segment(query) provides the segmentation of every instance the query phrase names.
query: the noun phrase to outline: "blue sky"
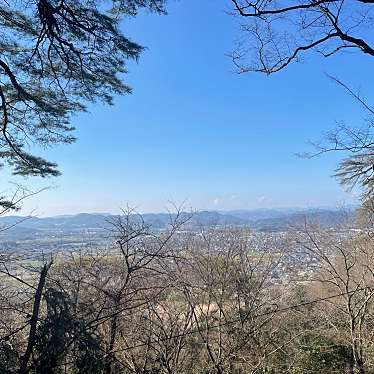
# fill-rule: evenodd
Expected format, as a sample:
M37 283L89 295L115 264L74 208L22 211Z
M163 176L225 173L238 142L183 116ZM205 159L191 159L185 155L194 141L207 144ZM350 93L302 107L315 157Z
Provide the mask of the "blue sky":
M369 89L372 85L370 74L370 58L358 54L342 55L328 59L315 55L307 55L304 62L269 77L257 74L237 75L227 55L232 49L239 34L237 22L224 12L230 2L207 0L170 2L168 17L145 14L123 24L126 35L148 47L137 65L131 62L126 80L135 90L131 96L115 98L115 106L106 107L99 103L89 107L89 112L72 118L78 140L73 146L62 146L40 153L59 163L63 176L53 180L28 179L24 183L35 188L46 185L55 185L53 189L25 202L23 213L36 209L36 214L43 215L83 212L117 212L120 207L127 203L137 206L140 211L163 211L170 200L179 203L186 200L186 205L198 209L226 209L272 207L333 205L354 202L352 194L346 193L331 176L341 155L333 154L310 160L297 158L294 153L311 150L306 141L319 139L322 132L334 128L336 120L344 120L348 123L359 124L363 113L341 89L327 79L323 73L334 74L366 92L369 99ZM2 178L2 189L6 189L6 179Z

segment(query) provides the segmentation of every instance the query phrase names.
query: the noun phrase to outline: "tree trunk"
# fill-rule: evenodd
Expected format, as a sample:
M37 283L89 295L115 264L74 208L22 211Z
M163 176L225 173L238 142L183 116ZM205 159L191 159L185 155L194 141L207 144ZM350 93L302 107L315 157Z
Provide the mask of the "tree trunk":
M37 328L37 324L39 317L40 306L47 275L52 262L44 265L40 274L39 280L37 288L35 292L33 308L32 315L30 319L30 328L27 346L26 350L24 354L21 358L20 367L18 373L21 374L25 374L29 371L28 366L29 361L34 347Z

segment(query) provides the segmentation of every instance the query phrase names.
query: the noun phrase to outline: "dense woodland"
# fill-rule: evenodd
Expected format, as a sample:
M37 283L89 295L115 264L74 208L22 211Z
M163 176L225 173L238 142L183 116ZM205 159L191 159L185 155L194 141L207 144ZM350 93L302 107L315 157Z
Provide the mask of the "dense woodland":
M2 255L0 304L3 311L1 322L1 373L316 373L371 373L374 369L373 325L374 321L374 268L373 235L367 228L344 235L333 235L332 230L308 225L296 228L280 238L266 241L255 249L254 233L242 228L213 228L181 234L186 218L173 219L168 230L157 234L139 220L135 222L128 213L112 222L112 245L106 249L65 252L38 261L16 252ZM304 257L309 259L307 271L299 271L291 266L301 262Z

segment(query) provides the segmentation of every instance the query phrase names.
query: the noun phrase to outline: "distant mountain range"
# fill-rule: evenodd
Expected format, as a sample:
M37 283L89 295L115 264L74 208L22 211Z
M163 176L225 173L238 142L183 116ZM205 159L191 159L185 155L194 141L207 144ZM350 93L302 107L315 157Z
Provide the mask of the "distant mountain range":
M354 221L355 209L351 208L344 211L333 209L268 209L246 210L216 211L202 211L194 213L186 225L186 228L195 229L201 226L210 226L214 225L227 226L246 226L261 231L283 231L292 226L302 223L306 220L312 223L318 223L326 227L334 227L346 221ZM42 218L34 217L8 216L0 217L0 238L18 240L51 235L58 233L65 235L74 234L81 232L104 230L110 227L110 221L119 216L108 214L94 214L82 213L74 215L66 215ZM170 221L170 214L164 213L147 213L142 215L145 222L151 225L153 229L158 230L166 228ZM133 220L139 219L138 215L134 215ZM189 212L181 214L187 216ZM8 228L2 232L1 228Z

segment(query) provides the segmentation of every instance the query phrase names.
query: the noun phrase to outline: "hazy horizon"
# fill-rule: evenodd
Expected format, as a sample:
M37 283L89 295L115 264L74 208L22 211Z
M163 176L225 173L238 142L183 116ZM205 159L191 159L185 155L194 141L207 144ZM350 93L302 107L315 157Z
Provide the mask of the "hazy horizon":
M318 210L318 209L325 210L336 210L348 208L353 208L360 205L357 203L341 203L341 204L299 206L278 206L256 207L229 208L225 209L215 208L199 209L185 205L180 206L184 212L216 212L225 214L236 211L246 211L250 212L261 211L271 211L290 212L295 211ZM20 211L14 212L9 212L5 216L20 216L25 217L31 215L40 218L46 218L62 216L73 216L81 214L114 215L121 214L121 206L117 210L107 211L97 211L93 210L58 213L43 213L39 212L35 209L28 211L24 206ZM157 210L142 210L133 205L127 205L134 209L134 213L139 214L162 214L175 212L174 205L170 204L163 209ZM126 205L122 207L125 209Z

